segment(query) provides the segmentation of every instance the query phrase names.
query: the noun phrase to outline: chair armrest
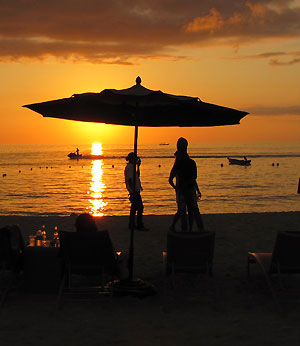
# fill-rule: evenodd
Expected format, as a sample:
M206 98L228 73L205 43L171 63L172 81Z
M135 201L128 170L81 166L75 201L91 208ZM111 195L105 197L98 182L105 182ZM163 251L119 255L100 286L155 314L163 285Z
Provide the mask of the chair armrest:
M167 272L167 253L168 252L164 251L162 253L163 272L164 276L166 276Z
M256 253L248 252L248 274L249 272L249 265L252 263L257 263L265 276L268 276L269 271L270 273L270 268L272 257L272 253Z

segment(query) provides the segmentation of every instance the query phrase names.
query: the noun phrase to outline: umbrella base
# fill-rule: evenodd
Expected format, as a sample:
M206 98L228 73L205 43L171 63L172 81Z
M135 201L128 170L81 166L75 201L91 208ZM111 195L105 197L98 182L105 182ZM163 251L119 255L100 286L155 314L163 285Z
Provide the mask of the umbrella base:
M144 281L140 279L131 279L133 280L125 279L127 280L123 280L115 281L112 285L112 290L113 296L133 296L141 298L149 296L151 296L157 293L157 291L155 287L150 283Z

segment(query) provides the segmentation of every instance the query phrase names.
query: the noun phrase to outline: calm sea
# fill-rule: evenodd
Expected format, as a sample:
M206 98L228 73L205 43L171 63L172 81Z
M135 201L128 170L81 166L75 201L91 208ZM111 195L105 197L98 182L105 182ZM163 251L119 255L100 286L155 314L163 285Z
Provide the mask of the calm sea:
M0 145L0 215L58 215L65 216L73 213L90 212L96 215L128 215L130 205L124 181L125 156L132 150L131 146L115 146L102 144L104 159L100 160L83 159L78 161L68 159L67 154L75 150L77 146L63 145ZM199 204L202 213L276 212L285 211L300 211L300 196L297 192L300 173L300 142L296 143L238 144L231 145L190 144L189 152L198 165L198 184L202 193L202 198ZM168 175L174 161L175 142L168 145L139 145L139 155L142 159L141 174L145 214L175 214L176 206L174 190L168 185ZM252 160L251 166L245 167L228 164L227 156L240 157L245 156ZM83 154L90 154L92 144L78 146Z

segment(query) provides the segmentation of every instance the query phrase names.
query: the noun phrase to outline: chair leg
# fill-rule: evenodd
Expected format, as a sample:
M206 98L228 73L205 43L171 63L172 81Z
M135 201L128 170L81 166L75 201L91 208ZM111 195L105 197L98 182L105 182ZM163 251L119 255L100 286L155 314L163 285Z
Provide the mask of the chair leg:
M64 273L62 278L61 281L58 294L57 303L57 309L60 310L62 309L62 298L63 292L65 285L66 277L66 273Z
M176 290L174 289L176 289L175 278L175 268L174 263L172 263L171 272L171 277L172 289Z
M4 305L8 294L12 287L14 282L15 277L14 273L10 273L10 277L8 282L4 289L4 290L1 297L0 304L0 308L3 308Z
M164 251L162 253L162 267L163 285L163 291L164 297L166 297L168 289L168 279L167 262L167 253L168 252Z
M248 255L247 260L247 275L249 278L250 274L250 260Z

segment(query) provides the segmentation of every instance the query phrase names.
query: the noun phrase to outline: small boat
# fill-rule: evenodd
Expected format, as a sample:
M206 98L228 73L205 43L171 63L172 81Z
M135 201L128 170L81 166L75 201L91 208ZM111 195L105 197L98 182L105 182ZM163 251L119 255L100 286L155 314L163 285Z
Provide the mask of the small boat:
M163 143L158 144L162 146L169 145L169 143L167 143L163 142Z
M70 159L75 160L75 159L78 160L83 158L82 155L83 154L78 154L74 152L72 152L67 155Z
M238 165L248 166L251 165L251 160L246 159L248 158L240 159L236 159L228 157L227 158L229 162L229 164L233 164Z
M102 159L105 157L102 155L85 155L74 153L73 154L72 152L67 155L70 159L75 160L84 159L97 160Z

